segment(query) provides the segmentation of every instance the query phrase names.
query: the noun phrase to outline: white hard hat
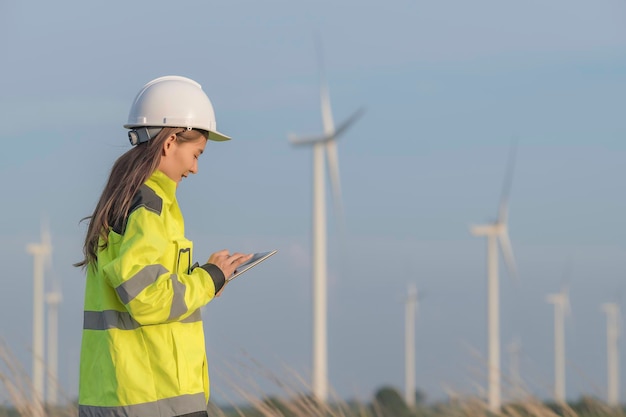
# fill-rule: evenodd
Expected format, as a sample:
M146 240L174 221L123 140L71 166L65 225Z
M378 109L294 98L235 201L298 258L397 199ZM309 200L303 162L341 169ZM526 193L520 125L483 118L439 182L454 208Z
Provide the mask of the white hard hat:
M208 97L202 89L201 85L193 80L180 76L164 76L148 82L139 92L132 103L127 122L123 127L134 130L134 136L129 131L129 137L133 145L150 139L154 135L148 131L157 132L163 127L180 127L190 129L200 129L208 132L208 139L216 141L225 141L231 138L216 131L216 121L213 107ZM136 129L149 127L159 129ZM137 131L143 132L138 135Z

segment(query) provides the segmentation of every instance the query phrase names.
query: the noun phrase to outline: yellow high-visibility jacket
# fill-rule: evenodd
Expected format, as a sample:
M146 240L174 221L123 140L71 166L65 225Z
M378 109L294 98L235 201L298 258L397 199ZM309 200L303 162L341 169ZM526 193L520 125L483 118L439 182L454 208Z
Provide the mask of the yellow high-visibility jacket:
M192 242L185 238L183 218L176 199L176 183L157 169L135 195L128 216L114 224L108 234L108 246L98 251L97 262L87 268L84 308L84 320L80 362L79 417L169 417L206 410L209 396L209 384L203 327L200 308L208 303L224 285L224 275L217 266L209 263L192 268Z

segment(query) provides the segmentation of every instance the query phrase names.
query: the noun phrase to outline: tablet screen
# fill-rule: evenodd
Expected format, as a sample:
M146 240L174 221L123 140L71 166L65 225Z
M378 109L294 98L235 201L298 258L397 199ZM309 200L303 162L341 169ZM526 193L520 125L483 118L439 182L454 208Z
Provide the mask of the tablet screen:
M227 278L226 281L230 281L245 272L257 265L276 253L277 249L272 251L255 253L250 260L239 266L234 273L234 274Z

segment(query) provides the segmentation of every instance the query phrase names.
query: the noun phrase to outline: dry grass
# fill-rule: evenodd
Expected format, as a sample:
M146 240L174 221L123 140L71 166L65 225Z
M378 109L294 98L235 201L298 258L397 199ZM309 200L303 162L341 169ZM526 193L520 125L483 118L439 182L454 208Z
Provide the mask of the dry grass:
M0 381L5 388L8 399L21 416L36 416L41 415L42 404L32 400L31 395L33 388L31 381L19 362L12 354L4 341L0 341Z
M32 381L20 363L4 341L0 339L0 387L4 387L4 391L7 397L2 399L4 401L9 401L8 407L0 411L0 417L3 417L2 412L6 416L35 417L75 417L79 414L77 408L68 401L68 405L60 407L49 407L44 404L42 400L35 398Z
M397 392L387 399L377 396L369 401L344 401L331 391L329 403L319 402L306 393L311 391L306 381L297 373L287 369L287 375L279 376L249 358L249 363L240 363L238 368L231 366L228 372L231 388L238 399L227 399L228 405L221 408L211 402L208 409L210 417L495 417L488 410L483 400L475 396L463 397L457 394L451 395L449 401L431 404L419 404L413 409L408 408ZM0 388L3 388L8 405L0 408L0 417L77 417L77 409L69 400L66 406L51 408L32 399L33 385L26 372L4 342L0 339ZM530 395L516 402L504 404L499 416L506 417L625 417L623 409L613 409L601 401L587 397L575 403L559 405L547 404ZM269 396L263 393L256 378L274 384L280 391L279 395ZM395 389L387 387L387 393L394 393Z

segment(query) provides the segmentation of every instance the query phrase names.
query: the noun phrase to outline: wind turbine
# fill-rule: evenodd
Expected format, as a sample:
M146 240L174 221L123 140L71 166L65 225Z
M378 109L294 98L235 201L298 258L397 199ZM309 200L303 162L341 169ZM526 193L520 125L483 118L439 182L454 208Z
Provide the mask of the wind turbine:
M289 141L295 146L313 146L313 195L312 218L312 275L313 297L313 361L312 388L314 396L320 401L326 402L328 397L327 354L327 256L325 168L325 157L328 158L329 172L335 205L338 216L342 215L341 193L337 150L336 141L363 113L363 108L357 111L335 130L327 84L322 75L321 54L319 54L320 68L320 87L321 113L323 125L323 134L304 137L299 137L292 134L288 135Z
M491 412L498 413L501 407L501 377L499 321L499 290L498 267L498 242L510 274L516 279L517 272L508 231L508 196L511 186L515 155L515 146L512 146L510 155L507 174L505 180L497 219L489 224L471 226L470 231L475 236L485 236L487 240L487 294L488 302L487 315L488 337L488 406Z
M619 351L618 344L620 333L620 306L616 303L606 303L602 305L602 310L607 314L607 369L608 389L607 402L610 406L615 407L619 406L619 387L620 383L619 372Z
M46 302L48 306L48 339L47 341L48 355L47 359L48 365L47 402L49 405L57 405L58 379L58 307L62 300L62 294L56 285L54 289L46 294Z
M405 402L409 408L413 408L415 404L416 381L415 380L416 371L415 360L415 320L417 307L418 297L417 289L415 284L409 284L408 291L408 295L405 300Z
M555 372L555 381L554 390L555 402L563 404L566 399L565 388L565 344L564 323L565 315L570 313L570 308L569 297L567 287L564 286L560 293L551 294L547 296L548 303L554 304L554 350Z
M44 380L44 268L50 265L52 248L48 228L46 222L42 220L41 233L41 242L27 245L27 251L34 256L33 283L33 380L33 387L34 403L40 406L43 402ZM43 409L37 410L38 415L43 415Z

